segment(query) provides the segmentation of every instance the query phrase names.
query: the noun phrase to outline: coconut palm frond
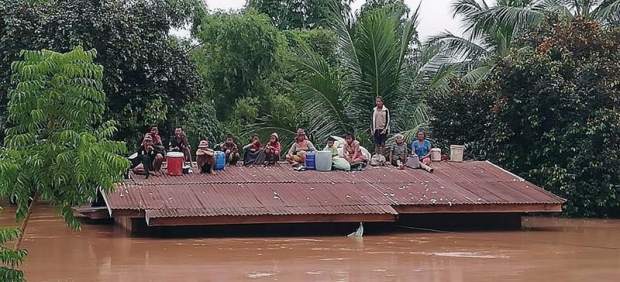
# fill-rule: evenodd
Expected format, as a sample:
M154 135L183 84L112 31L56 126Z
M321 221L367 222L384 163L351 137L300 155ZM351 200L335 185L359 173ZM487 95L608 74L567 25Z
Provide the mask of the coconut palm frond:
M492 66L488 65L482 65L468 72L461 78L465 81L471 84L477 84L489 75L493 68Z
M347 131L350 127L347 122L347 118L344 114L345 110L341 99L343 95L343 91L341 83L341 77L334 71L331 68L325 59L319 55L307 49L302 49L298 55L299 59L293 62L294 67L305 77L304 81L298 84L297 91L302 99L301 108L304 115L308 120L308 132L319 140L325 140L330 134L341 134Z
M428 125L429 117L427 110L428 109L427 105L423 103L419 103L413 110L409 112L409 114L406 118L400 119L397 125L397 128L401 134L405 136L405 141L410 142L414 139L416 135L419 130L424 128Z
M428 41L429 44L437 44L442 46L445 54L457 59L468 60L472 61L479 60L486 57L489 53L489 48L481 44L469 39L455 35L448 31L447 31L434 36L430 37Z
M348 91L355 91L359 85L363 84L362 75L362 70L361 70L357 51L354 45L350 22L344 17L342 15L341 7L337 1L331 1L329 4L330 10L327 20L328 25L336 34L338 39L337 44L337 48L342 66L345 70L347 74L346 87Z
M609 24L616 26L620 25L620 0L604 0L601 4L592 11L591 16L595 19L604 23Z

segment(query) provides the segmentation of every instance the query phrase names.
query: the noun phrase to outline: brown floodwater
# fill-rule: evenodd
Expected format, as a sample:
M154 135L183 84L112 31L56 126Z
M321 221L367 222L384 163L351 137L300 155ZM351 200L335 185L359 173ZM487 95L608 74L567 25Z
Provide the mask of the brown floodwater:
M403 230L383 235L372 235L359 239L336 235L331 236L257 237L218 238L194 236L181 238L133 237L112 225L82 225L82 231L70 231L51 209L38 206L31 219L23 246L30 252L23 267L28 281L445 281L620 281L620 220L572 219L529 217L523 219L523 229L518 231L435 232ZM9 209L0 216L0 224L4 226L14 223Z

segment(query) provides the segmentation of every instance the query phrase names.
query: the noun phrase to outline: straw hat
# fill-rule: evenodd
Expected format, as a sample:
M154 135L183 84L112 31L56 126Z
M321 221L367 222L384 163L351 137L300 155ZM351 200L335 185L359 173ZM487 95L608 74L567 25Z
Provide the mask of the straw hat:
M404 139L404 136L401 134L397 134L393 137L396 139Z
M274 133L271 134L271 136L275 137L278 141L279 139L279 138L278 134L274 132Z
M208 141L204 140L201 140L199 143L198 148L208 148Z

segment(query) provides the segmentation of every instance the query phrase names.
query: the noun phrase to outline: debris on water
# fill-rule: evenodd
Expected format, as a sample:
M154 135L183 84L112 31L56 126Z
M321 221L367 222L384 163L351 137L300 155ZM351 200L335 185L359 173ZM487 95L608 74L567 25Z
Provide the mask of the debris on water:
M351 198L351 196L349 195L344 196L347 198Z
M362 221L356 231L346 236L349 237L355 237L359 238L363 237L364 230Z
M431 199L430 202L434 204L435 202L436 204L436 200L435 199Z

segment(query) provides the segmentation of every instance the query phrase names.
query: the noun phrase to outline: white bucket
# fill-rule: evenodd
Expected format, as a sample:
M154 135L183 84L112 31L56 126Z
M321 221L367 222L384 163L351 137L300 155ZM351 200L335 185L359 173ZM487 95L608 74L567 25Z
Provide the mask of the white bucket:
M432 148L430 152L431 154L431 161L436 162L442 161L441 160L441 149L439 148Z
M317 151L315 157L315 166L317 171L330 171L332 167L332 152L330 151Z
M462 162L463 160L464 146L462 145L450 145L450 161L458 162Z

